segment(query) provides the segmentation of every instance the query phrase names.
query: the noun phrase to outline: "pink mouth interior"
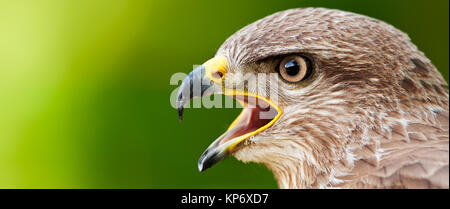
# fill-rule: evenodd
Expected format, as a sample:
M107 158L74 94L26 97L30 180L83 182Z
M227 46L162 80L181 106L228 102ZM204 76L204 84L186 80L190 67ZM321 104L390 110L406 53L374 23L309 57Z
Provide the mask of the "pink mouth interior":
M255 97L240 95L234 95L235 99L241 101L244 108L242 112L238 117L234 126L227 131L222 137L221 144L222 144L232 139L255 131L259 129L269 123L277 116L278 112L277 110L262 99L259 99Z

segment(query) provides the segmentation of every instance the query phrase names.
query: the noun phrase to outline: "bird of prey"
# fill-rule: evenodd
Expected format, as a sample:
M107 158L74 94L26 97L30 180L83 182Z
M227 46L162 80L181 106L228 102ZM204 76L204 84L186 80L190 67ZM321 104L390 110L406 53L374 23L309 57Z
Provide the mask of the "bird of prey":
M227 156L231 155L244 162L263 163L274 175L280 188L449 188L449 92L447 83L432 63L410 40L407 34L382 21L354 13L322 8L302 8L283 11L270 15L242 28L225 41L212 59L195 69L185 78L180 86L177 101L180 120L184 108L192 97L221 93L235 98L244 106L243 111L223 134L206 149L198 161L199 170L203 171ZM252 87L246 83L240 74L275 74L277 79L268 79ZM258 90L265 86L277 86L276 102ZM201 83L199 93L187 94L182 92L192 92L197 82ZM259 117L263 111L267 113L265 117Z

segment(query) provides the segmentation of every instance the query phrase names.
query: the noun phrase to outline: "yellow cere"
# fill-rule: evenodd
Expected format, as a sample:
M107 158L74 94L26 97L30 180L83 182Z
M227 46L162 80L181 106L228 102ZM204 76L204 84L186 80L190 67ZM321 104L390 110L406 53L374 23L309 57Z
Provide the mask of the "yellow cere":
M273 107L275 107L278 113L274 119L267 124L260 128L255 131L248 133L233 139L233 143L229 146L227 148L228 151L232 150L235 146L244 140L268 128L274 124L278 119L282 113L281 109L271 101L264 97L244 91L239 91L232 89L224 89L224 95L231 96L240 95L245 96L249 96L264 100L266 102ZM203 64L207 75L214 83L222 84L224 77L228 67L228 63L227 59L223 56L216 56ZM238 117L231 124L228 129L229 130L236 125L237 121L243 112L243 110ZM243 107L244 103L238 100ZM218 74L223 76L219 77L213 75L219 75Z
M223 56L217 56L209 60L202 65L204 65L207 76L214 82L220 84L222 83L224 76L227 71L228 65L227 59ZM217 75L220 74L222 75L221 79L220 77L216 77L213 75Z

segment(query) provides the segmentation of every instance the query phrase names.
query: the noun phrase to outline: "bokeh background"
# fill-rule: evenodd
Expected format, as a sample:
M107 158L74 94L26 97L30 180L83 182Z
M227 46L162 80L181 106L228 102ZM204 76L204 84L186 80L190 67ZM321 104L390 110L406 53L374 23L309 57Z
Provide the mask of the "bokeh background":
M368 1L350 0L305 0L283 1L239 0L217 1L202 0L180 1L130 0L0 0L0 188L277 188L272 174L263 165L242 163L230 157L202 174L197 171L197 161L199 156L212 141L222 133L239 113L241 109L187 109L184 122L180 124L175 110L170 106L169 95L176 86L168 85L172 73L191 71L194 64L200 64L214 55L216 50L225 39L243 26L274 12L290 8L314 6L340 9L363 14L383 20L408 33L414 42L433 62L448 81L449 65L449 0Z

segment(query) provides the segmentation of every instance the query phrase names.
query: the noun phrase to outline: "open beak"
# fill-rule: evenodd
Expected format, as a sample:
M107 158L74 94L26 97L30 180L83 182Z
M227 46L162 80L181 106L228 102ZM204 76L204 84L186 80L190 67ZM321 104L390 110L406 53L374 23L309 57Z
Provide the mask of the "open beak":
M221 56L217 56L208 61L204 64L195 69L185 78L180 86L177 99L178 116L182 121L183 109L192 98L208 96L212 94L223 94L234 98L239 101L243 109L239 116L232 123L226 131L209 146L201 156L198 162L199 171L203 171L209 168L232 153L236 145L266 129L273 125L280 116L282 112L280 108L270 100L266 98L243 90L233 89L227 89L223 87L223 84L227 70L227 61L225 57Z

